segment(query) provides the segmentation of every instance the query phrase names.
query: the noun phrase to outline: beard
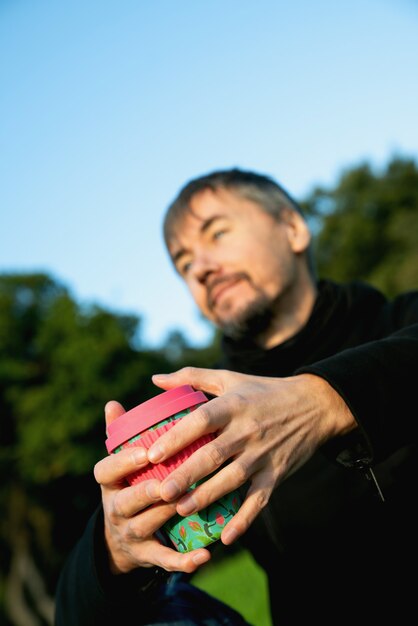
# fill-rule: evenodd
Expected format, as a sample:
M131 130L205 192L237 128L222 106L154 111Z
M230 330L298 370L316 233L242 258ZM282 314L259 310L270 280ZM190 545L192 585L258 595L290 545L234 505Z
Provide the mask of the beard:
M234 318L228 319L218 319L217 324L224 334L226 336L236 341L246 338L255 338L267 330L270 325L274 315L273 304L269 298L264 294L260 293L257 298L244 309L236 314Z

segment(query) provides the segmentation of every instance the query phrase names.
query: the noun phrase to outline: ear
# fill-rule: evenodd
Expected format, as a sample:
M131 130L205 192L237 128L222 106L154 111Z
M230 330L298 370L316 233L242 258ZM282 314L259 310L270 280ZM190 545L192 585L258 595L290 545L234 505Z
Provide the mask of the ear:
M310 244L312 236L307 224L303 217L295 211L291 210L287 210L282 214L282 219L286 226L288 239L292 250L295 254L299 254L305 252L308 248Z

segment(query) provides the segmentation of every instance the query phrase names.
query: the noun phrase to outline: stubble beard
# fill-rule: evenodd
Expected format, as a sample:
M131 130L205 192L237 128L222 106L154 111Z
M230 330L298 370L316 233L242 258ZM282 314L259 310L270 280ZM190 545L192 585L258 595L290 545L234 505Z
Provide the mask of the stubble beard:
M246 338L254 339L266 331L269 327L273 318L273 305L270 299L264 293L259 293L257 298L244 309L238 312L234 317L217 320L217 325L226 336L236 341L242 340Z

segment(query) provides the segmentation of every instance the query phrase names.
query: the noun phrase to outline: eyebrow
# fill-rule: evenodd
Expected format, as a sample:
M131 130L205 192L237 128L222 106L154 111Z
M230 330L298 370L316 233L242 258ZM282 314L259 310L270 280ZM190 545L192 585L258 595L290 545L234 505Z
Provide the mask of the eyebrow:
M216 214L207 219L203 221L199 229L199 234L203 234L211 227L213 223L220 219L224 218L225 216L218 214ZM183 255L187 253L187 250L181 248L172 256L172 260L175 265Z

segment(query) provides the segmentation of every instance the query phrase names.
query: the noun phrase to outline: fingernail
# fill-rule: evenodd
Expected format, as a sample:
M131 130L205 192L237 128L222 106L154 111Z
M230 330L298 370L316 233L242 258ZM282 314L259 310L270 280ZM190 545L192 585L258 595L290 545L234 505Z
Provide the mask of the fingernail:
M161 445L157 443L152 446L148 451L148 458L152 463L156 463L160 461L163 457L164 453L163 449Z
M163 486L162 490L165 498L170 499L174 498L178 495L179 495L181 491L179 487L176 482L172 479L171 479Z
M207 561L207 555L203 553L198 553L192 557L192 561L197 565L199 565Z
M232 529L227 529L223 531L222 536L223 543L228 544L232 543L237 539L238 535L237 531L235 529L231 528Z
M192 495L187 495L186 497L179 502L178 509L179 513L184 516L189 515L194 512L197 511L197 504L195 500Z
M155 378L161 379L165 379L168 378L169 375L167 374L155 374L151 377L154 379Z
M142 447L138 447L133 449L133 457L136 464L142 465L146 462L147 458L147 454L145 449Z

